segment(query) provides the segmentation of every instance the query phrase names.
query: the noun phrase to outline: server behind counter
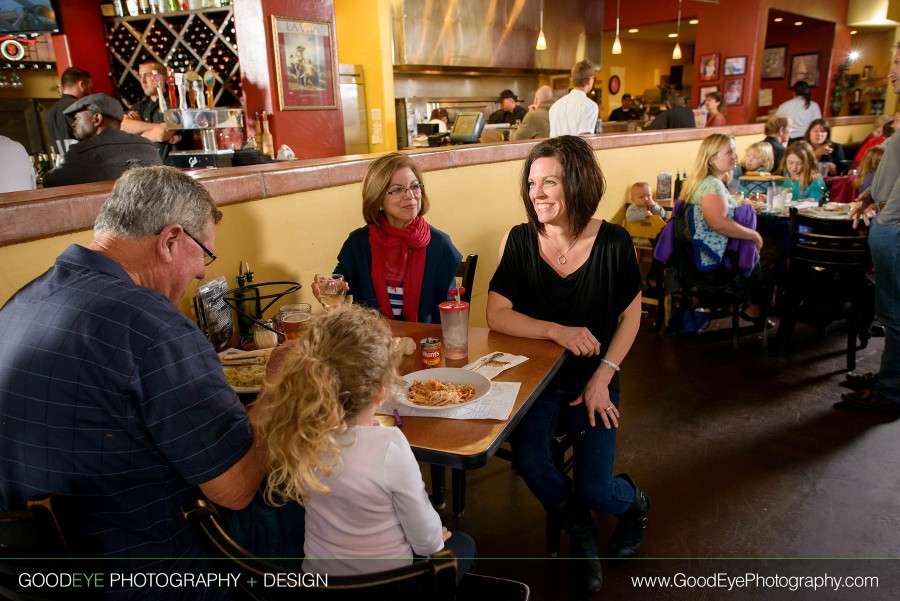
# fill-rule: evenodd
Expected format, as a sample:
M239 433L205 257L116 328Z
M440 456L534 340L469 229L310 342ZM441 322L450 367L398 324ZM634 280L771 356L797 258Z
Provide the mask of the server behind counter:
M162 64L154 61L149 61L138 65L138 74L145 97L131 108L126 114L122 122L121 129L126 132L139 135L154 143L161 158L164 162L170 152L176 145L183 149L181 136L167 130L164 121L164 112L160 110L159 99L159 91L166 89L165 77L166 69ZM191 140L187 140L190 144L189 149L193 146Z

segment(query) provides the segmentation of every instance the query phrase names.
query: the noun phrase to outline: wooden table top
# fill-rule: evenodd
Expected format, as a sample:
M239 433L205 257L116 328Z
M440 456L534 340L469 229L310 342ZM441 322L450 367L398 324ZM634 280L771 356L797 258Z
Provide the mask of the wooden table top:
M402 416L403 430L418 460L456 468L471 469L483 466L493 455L562 364L565 352L564 348L549 340L536 340L504 335L485 328L469 327L469 359L453 361L444 360L445 367L460 367L486 354L499 351L526 356L529 360L499 374L494 380L500 382L522 382L514 406L508 421L486 420L463 420L427 417ZM427 337L441 337L441 325L392 321L391 326L394 335L411 337L418 344L414 355L405 357L400 367L401 375L422 369L419 341ZM394 419L390 416L378 416L384 425L394 426Z

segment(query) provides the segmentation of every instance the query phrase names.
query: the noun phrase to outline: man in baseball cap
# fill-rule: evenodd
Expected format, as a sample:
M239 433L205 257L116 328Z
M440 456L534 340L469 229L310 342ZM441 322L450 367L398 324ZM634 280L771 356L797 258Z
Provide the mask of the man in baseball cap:
M153 143L139 136L121 131L120 126L124 116L124 110L120 102L103 93L97 93L82 98L71 104L63 113L73 119L73 133L78 143L71 146L63 158L63 164L44 175L43 187L51 187L117 179L126 169L136 166L160 166L162 162Z
M517 104L520 100L512 90L507 89L501 92L497 101L502 107L490 115L488 119L488 124L498 124L505 123L510 125L514 125L525 117L528 112L526 108Z

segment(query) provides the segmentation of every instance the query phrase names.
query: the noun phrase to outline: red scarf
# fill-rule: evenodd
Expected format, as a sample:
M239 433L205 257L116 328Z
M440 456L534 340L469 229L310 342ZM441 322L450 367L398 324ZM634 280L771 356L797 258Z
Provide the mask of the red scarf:
M430 229L426 221L418 215L409 226L402 228L393 227L382 213L377 224L369 224L369 241L372 252L371 275L380 311L385 318L394 319L387 291L387 285L395 287L403 283L403 307L402 314L405 320L412 322L418 321L418 311L425 265L426 248L431 238Z

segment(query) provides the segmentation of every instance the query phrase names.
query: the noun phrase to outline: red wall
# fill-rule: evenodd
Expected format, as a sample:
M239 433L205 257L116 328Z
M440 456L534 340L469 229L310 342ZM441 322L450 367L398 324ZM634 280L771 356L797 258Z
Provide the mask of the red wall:
M271 15L334 22L333 0L240 0L234 2L235 20L239 51L248 135L252 135L255 130L255 112L270 112L269 122L276 150L283 144L290 146L298 158L314 158L336 156L345 154L343 118L338 94L336 110L280 110L275 62L277 58L272 36ZM337 71L337 42L333 39L333 65Z
M87 70L91 75L94 92L113 94L113 87L109 76L110 72L101 13L97 2L86 2L82 0L59 0L59 9L63 34L51 36L56 57L57 69L60 74L68 67L75 67Z
M850 37L846 22L849 0L830 0L826 2L812 2L808 0L733 0L714 4L695 2L682 2L682 29L690 18L699 18L693 57L685 56L682 64L692 64L694 71L691 94L693 106L698 104L699 86L718 85L723 92L727 81L722 75L722 61L727 57L748 56L747 73L745 77L743 104L727 106L727 123L740 124L755 121L758 114L765 115L771 107L758 108L759 73L768 27L769 9L784 11L829 22L835 24L827 31L805 34L789 41L786 75L784 81L767 80L762 84L768 88L779 82L784 87L774 92L773 107L792 97L785 93L790 72L790 58L793 54L818 51L822 52L819 85L814 91L814 96L826 115L831 114L827 103L837 66L843 62L850 47ZM673 0L646 0L621 4L621 29L676 20L678 3ZM719 80L699 82L700 55L719 54ZM616 3L606 2L604 30L615 30Z
M785 75L785 79L767 80L761 82L761 88L769 88L773 90L773 105L766 107L758 107L758 116L765 116L770 109L777 107L784 102L791 99L794 95L789 86L791 75L791 60L794 55L819 52L819 85L811 88L811 99L819 104L824 114L826 113L826 97L831 90L827 87L831 54L828 48L823 48L819 40L828 39L834 39L835 27L833 23L818 23L805 28L803 36L793 36L788 27L772 27L766 39L766 46L787 46Z

